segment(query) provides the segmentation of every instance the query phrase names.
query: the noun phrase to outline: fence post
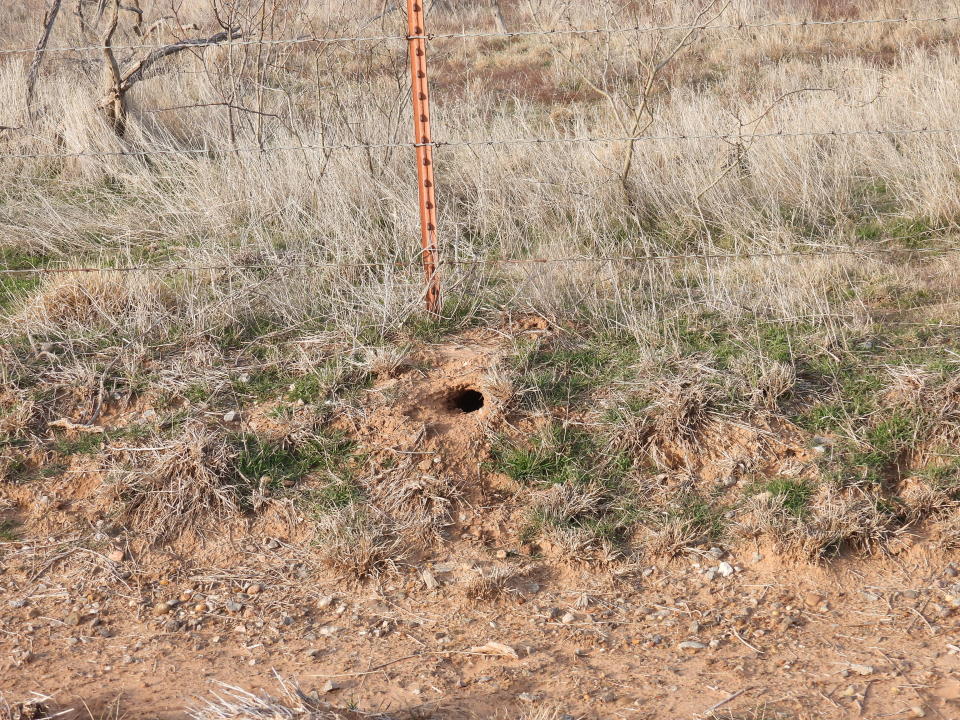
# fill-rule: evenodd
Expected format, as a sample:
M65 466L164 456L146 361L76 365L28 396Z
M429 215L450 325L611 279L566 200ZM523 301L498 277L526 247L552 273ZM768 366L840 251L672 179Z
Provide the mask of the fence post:
M429 92L427 72L427 51L424 0L408 0L408 37L412 82L412 100L414 119L414 140L416 151L419 203L421 223L422 259L426 282L425 300L428 313L440 314L440 281L438 273L439 252L437 236L437 218L430 113Z

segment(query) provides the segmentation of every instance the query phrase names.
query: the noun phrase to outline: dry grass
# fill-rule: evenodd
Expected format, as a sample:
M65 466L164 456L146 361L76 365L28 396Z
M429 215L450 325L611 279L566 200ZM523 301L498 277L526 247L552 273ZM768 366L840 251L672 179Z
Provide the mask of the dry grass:
M30 121L23 103L26 55L0 58L0 124L22 128L0 133L2 188L0 259L9 264L159 265L160 272L68 274L0 285L0 379L13 388L0 433L48 454L47 421L64 417L86 422L133 399L156 404L165 419L150 429L163 450L122 459L129 467L113 474L126 519L159 540L206 516L237 516L257 488L237 489L222 431L169 431L177 414L213 413L269 398L284 430L306 438L334 418L355 428L370 408L358 386L404 372L411 347L476 324L502 325L529 311L568 332L551 357L569 374L500 363L489 374L502 411L551 415L546 384L570 390L567 418L613 442L582 465L604 475L618 451L629 454L628 468L607 488L578 482L519 493L552 545L591 560L634 557L630 543L669 553L730 531L776 535L812 557L842 546L870 549L929 515L947 523L957 495L944 456L955 451L959 413L955 385L945 381L955 347L932 327L956 323L955 253L939 252L956 238L959 148L953 135L752 138L755 133L946 127L960 101L955 25L901 23L755 30L714 29L673 60L652 87L648 136L683 135L685 140L639 142L627 183L617 177L628 148L622 143L442 147L437 166L442 241L448 258L481 262L444 268L447 302L441 322L422 316L413 164L407 149L230 153L234 148L408 142L404 43L274 46L261 55L242 44L169 57L131 91L129 132L118 139L91 105L99 92L99 61L47 56ZM436 139L503 140L564 135L617 136L643 79L639 61L662 56L670 33L620 33L433 42ZM319 549L328 565L354 578L384 572L418 548L438 543L465 491L461 481L391 466L370 471L352 502L319 520ZM555 1L505 4L509 25L520 28L684 23L696 15L696 4L607 1L573 6ZM273 39L310 29L319 34L403 34L399 14L368 25L380 2L274 3ZM884 2L744 2L726 9L719 23L888 15ZM717 418L752 427L756 452L712 453L734 484L717 491L698 476L704 441L721 446ZM830 435L829 456L804 468L767 439L775 425L807 436ZM32 46L41 3L28 1L0 9L7 44ZM810 496L785 513L782 496L754 492L767 463L790 479L810 480ZM474 6L432 13L434 32L489 27L488 11ZM500 259L690 255L649 262L498 264ZM10 158L3 153L140 150L174 152L143 157ZM850 247L927 253L781 257L776 253ZM71 16L57 27L52 45L89 44ZM909 2L897 11L923 17L954 11L948 2ZM213 28L204 5L186 3L182 22ZM650 462L680 479L668 492L651 479ZM629 359L612 371L604 352L627 344ZM860 375L890 384L887 393L854 388ZM167 41L180 31L161 23L151 41ZM145 23L158 18L162 3L144 1ZM692 137L741 132L738 143ZM912 473L939 477L904 489ZM122 27L117 42L136 42L132 27ZM626 488L652 489L641 504ZM236 19L255 38L252 15ZM740 259L707 257L727 253L760 254ZM611 489L639 506L613 501ZM231 268L177 270L180 265Z
M135 532L156 542L168 541L188 530L201 533L212 524L239 515L251 491L241 486L252 481L238 477L234 470L235 449L225 442L221 436L202 426L188 426L173 440L157 448L134 449L123 462L115 463L109 474L109 487L121 505L121 520Z

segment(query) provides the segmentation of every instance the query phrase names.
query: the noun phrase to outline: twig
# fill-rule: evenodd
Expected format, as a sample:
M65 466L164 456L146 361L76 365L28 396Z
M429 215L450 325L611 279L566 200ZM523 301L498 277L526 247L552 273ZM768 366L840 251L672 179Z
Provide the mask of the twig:
M752 687L746 687L734 693L698 714L695 718L699 718L704 717L709 714L732 701L752 689Z

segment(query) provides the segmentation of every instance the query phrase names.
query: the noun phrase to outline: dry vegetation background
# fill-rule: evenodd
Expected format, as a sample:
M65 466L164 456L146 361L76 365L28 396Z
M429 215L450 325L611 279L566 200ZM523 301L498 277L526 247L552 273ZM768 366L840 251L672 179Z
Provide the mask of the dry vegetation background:
M960 546L957 358L960 299L955 238L960 205L958 20L752 28L737 25L792 20L957 16L956 3L805 0L707 2L500 0L508 30L690 24L699 18L723 26L692 33L677 53L684 30L437 39L430 44L435 137L442 144L436 151L445 305L441 320L422 313L405 42L330 38L404 35L404 16L389 3L227 0L216 3L141 0L139 13L122 8L113 42L120 69L134 68L153 46L234 31L234 40L157 60L129 89L122 137L104 115L101 42L107 21L95 2L65 0L48 46L86 49L46 53L28 108L29 53L0 53L0 265L9 268L150 266L150 271L0 275L0 538L11 547L52 528L43 508L81 473L89 522L109 522L140 555L240 518L258 517L276 501L305 520L317 563L354 580L407 572L423 549L442 547L465 499L494 482L505 544L540 544L545 552L626 578L646 561L700 546L759 538L804 561L887 549L920 528L946 550ZM430 483L410 458L386 460L360 428L383 407L417 400L396 393L426 391L414 381L380 392L392 378L431 376L432 348L489 343L490 329L499 333L496 355L476 382L498 414ZM45 3L29 1L0 8L1 49L32 48L40 34ZM432 33L495 29L489 4L431 3ZM631 135L642 135L632 151L625 142L506 143L515 139ZM495 600L520 570L477 580L472 595ZM407 451L420 447L415 431L399 426ZM829 136L875 130L924 132Z

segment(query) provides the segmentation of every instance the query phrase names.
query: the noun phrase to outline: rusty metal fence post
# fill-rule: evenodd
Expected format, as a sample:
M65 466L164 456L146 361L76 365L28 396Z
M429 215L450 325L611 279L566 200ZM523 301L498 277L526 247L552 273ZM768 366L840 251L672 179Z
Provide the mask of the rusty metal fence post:
M439 315L441 306L440 291L440 279L438 274L439 254L437 235L437 219L428 79L427 74L427 45L424 0L408 0L408 37L412 82L412 100L414 119L414 142L416 150L418 187L421 224L422 260L426 282L425 300L428 312Z

